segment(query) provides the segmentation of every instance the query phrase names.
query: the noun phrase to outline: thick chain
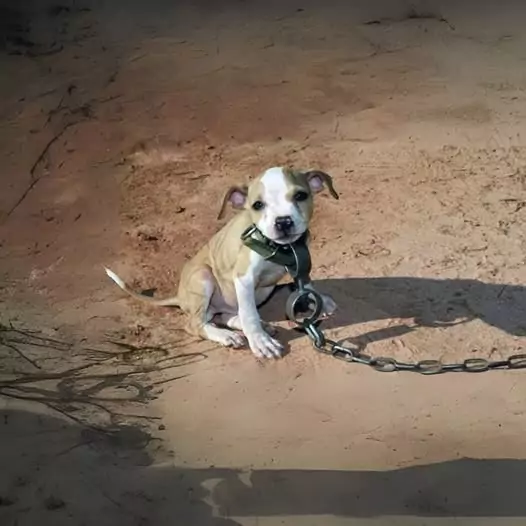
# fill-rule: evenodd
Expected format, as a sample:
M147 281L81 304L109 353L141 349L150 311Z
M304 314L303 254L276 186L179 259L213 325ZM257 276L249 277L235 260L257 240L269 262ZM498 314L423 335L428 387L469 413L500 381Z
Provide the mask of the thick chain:
M356 363L367 365L380 372L408 371L428 375L438 374L446 372L466 372L475 373L498 369L521 369L526 368L526 354L515 354L504 360L490 360L483 358L469 358L460 363L444 363L439 360L423 360L411 363L399 361L391 357L373 357L364 353L359 350L344 346L326 337L317 325L310 323L298 326L307 333L317 351L332 356L337 359L350 363Z
M298 288L290 296L286 304L287 317L296 324L298 329L306 333L311 340L315 349L319 352L349 363L356 363L367 365L380 372L408 371L428 375L438 374L448 372L464 372L477 373L497 369L526 369L526 354L515 354L504 360L490 360L483 358L469 358L460 363L444 363L439 360L423 360L416 362L403 362L391 357L373 357L364 353L359 349L346 346L327 338L319 327L319 316L322 310L322 297L312 289L306 289L302 281L297 281ZM302 318L298 313L302 311L310 313Z
M311 259L307 244L308 231L295 243L288 245L276 245L262 235L256 226L252 225L241 235L244 244L268 260L284 266L294 281L295 288L287 300L286 309L287 317L297 325L299 330L306 332L317 351L346 362L364 364L382 372L406 371L429 375L447 372L470 372L475 373L498 369L526 369L526 354L515 354L504 360L490 360L483 358L469 358L460 363L444 363L439 360L423 360L416 362L403 362L391 357L372 357L355 348L347 347L327 338L319 327L319 318L323 308L323 301L320 295L309 286L310 282ZM301 316L300 312L307 313Z

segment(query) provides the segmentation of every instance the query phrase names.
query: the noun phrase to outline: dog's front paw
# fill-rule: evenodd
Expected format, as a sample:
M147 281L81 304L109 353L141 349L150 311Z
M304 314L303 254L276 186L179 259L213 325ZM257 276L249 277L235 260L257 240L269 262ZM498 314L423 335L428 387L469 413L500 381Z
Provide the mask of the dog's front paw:
M251 335L247 335L249 346L254 355L259 358L280 358L282 354L283 348L282 344L278 341L270 336L267 332L263 331Z
M335 301L330 296L326 295L321 295L322 297L323 305L322 316L325 317L331 316L337 309L337 305Z

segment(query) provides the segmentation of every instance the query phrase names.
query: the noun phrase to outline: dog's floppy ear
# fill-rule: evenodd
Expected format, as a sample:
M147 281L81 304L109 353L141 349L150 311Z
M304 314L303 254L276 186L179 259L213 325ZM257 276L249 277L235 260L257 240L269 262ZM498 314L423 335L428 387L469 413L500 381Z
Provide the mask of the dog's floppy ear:
M222 219L224 216L227 204L230 203L234 209L240 209L244 208L246 201L248 193L248 186L231 186L225 194L217 219Z
M333 198L339 200L339 195L335 190L333 184L332 177L326 173L321 171L316 170L312 170L305 173L303 175L310 188L312 192L317 193L323 190L325 185Z

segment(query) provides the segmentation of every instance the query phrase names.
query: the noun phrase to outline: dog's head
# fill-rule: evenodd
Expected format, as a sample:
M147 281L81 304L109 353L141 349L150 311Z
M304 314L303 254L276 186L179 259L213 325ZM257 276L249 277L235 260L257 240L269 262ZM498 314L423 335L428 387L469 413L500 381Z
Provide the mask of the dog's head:
M223 215L228 202L235 208L248 210L252 221L266 237L277 243L286 244L294 242L307 230L313 211L313 195L327 187L333 198L338 199L338 195L333 187L332 178L326 173L319 171L310 171L304 172L282 167L275 167L267 170L248 186L240 187L232 187L227 191L219 215L220 219Z

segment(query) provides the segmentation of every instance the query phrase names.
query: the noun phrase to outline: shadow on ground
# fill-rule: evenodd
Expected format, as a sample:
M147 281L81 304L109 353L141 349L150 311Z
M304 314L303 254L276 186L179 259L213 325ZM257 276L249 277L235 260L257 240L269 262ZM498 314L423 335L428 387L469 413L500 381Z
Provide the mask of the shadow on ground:
M12 410L0 412L0 458L3 469L0 475L0 522L6 525L19 524L76 524L129 525L152 524L161 525L186 524L194 526L236 526L243 517L281 517L330 515L353 518L392 516L406 517L526 517L526 501L522 497L522 482L526 477L526 461L513 459L474 460L465 459L388 471L345 471L294 469L258 469L250 471L217 468L199 469L177 466L177 459L154 466L152 448L144 442L105 440L102 435L95 439L92 433L81 427L49 416L25 411ZM132 449L141 450L142 454L129 454Z
M459 279L433 279L409 277L380 277L376 278L348 278L315 280L314 285L321 292L330 294L340 306L335 316L323 323L323 327L327 329L374 321L395 319L414 320L414 324L406 325L403 321L398 325L372 331L353 339L352 343L363 348L370 342L399 337L420 327L446 327L478 319L513 336L526 336L526 287L517 285L485 283L477 280ZM262 310L263 317L272 322L285 320L284 308L289 288L281 288ZM299 336L297 332L287 331L289 340Z

